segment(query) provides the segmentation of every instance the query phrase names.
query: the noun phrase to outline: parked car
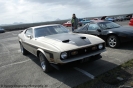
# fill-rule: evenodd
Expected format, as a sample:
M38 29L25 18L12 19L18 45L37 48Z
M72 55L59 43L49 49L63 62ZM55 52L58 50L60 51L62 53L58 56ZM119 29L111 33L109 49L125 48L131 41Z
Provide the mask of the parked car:
M26 29L18 35L18 40L20 44L21 53L24 55L28 53L29 52L31 53L40 59L40 63L42 68L44 72L48 72L51 71L53 65L55 65L57 66L61 64L65 64L76 61L81 61L85 59L89 59L88 57L100 55L101 53L105 51L105 41L98 37L92 35L80 34L76 34L71 32L63 26L59 24L54 24L52 25L47 25L32 27ZM92 59L95 60L95 58Z
M67 22L63 24L63 26L70 27L71 27L71 21L67 21Z
M86 23L90 23L90 20L86 19L84 19L80 21L83 25L88 24Z
M5 31L6 30L0 27L0 33L4 33Z
M83 18L78 18L79 22L83 20Z
M128 19L129 21L131 19L133 14L129 14L126 16Z
M67 21L67 22L62 25L64 26L69 27L73 26L71 24L71 21ZM80 22L78 22L78 26L82 26L82 23Z
M123 21L124 19L125 18L121 16L117 16L116 19L116 21Z
M116 22L114 21L116 20L110 17L106 17L105 20L106 21Z
M130 26L133 26L133 16L129 23Z
M102 20L100 21L92 21L92 22L87 24L81 28L74 31L76 33L90 34L95 35L105 40L109 47L113 48L117 47L123 42L125 42L133 40L133 27L124 27L119 25L119 24L112 22L106 21L102 21Z
M123 16L121 17L125 20L129 20L129 17Z

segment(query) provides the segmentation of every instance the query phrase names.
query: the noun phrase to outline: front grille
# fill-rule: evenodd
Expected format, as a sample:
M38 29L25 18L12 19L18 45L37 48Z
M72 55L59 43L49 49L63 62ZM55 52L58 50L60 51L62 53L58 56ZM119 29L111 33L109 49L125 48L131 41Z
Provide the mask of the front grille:
M98 45L94 45L90 47L87 47L75 50L69 51L67 52L68 56L67 59L74 57L75 57L87 54L95 52L99 50ZM75 51L79 52L77 54L75 53L77 55L73 55L72 52L77 52ZM105 45L103 43L104 46L101 50L105 48Z

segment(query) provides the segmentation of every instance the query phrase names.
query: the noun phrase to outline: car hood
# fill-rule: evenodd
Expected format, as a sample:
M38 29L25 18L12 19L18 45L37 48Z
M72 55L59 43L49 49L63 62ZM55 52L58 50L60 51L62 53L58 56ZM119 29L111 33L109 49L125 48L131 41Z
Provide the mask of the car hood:
M82 34L67 33L63 33L61 34L51 35L49 36L37 38L39 39L36 39L42 43L46 42L51 45L55 46L57 48L62 51L65 51L79 48L87 46L90 46L96 44L105 42L103 40L95 36Z
M110 31L123 33L128 34L133 34L133 27L126 27L120 26L122 27L111 29L109 29Z

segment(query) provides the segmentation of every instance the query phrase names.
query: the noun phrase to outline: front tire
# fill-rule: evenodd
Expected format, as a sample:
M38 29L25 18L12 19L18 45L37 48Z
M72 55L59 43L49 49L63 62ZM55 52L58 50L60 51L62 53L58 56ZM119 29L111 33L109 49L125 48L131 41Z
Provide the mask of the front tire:
M41 66L44 72L46 72L46 73L51 71L52 69L52 67L46 58L43 53L39 53L39 57Z
M24 48L22 44L20 42L20 46L21 52L23 55L27 55L28 53L28 51Z
M115 48L119 46L120 44L120 42L117 36L113 35L112 35L108 37L107 42L108 46L112 48Z

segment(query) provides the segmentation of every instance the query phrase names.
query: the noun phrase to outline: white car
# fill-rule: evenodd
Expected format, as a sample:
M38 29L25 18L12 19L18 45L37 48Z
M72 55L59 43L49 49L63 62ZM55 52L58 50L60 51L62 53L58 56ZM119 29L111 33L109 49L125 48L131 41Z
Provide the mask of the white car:
M18 40L20 44L22 54L26 54L29 52L31 53L40 59L41 66L44 72L48 72L51 71L52 66L50 65L52 64L56 65L69 63L72 62L80 60L82 60L89 57L98 55L105 51L105 41L98 37L92 35L84 34L79 34L68 32L70 31L63 26L59 24L54 24L52 25L47 25L32 27L29 28L24 30L24 31L19 34L18 35Z

